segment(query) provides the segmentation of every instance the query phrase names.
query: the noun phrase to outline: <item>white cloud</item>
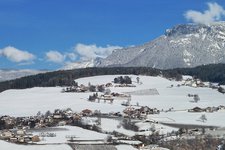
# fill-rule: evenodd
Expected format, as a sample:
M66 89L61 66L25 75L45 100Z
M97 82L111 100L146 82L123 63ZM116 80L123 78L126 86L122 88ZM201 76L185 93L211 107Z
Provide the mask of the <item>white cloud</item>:
M223 7L216 3L207 3L208 7L208 10L206 10L203 12L196 11L192 10L187 11L184 15L186 19L193 22L193 23L204 24L209 24L213 22L220 21L221 21L222 17L224 17L225 15L225 9L224 11Z
M75 61L76 60L78 56L74 53L66 53L65 56L66 57L73 61Z
M75 52L79 55L81 60L87 60L92 59L97 57L101 57L104 58L111 54L113 50L117 49L121 49L123 47L118 46L114 46L108 45L106 47L96 46L95 44L87 45L79 43L74 47Z
M74 51L70 52L61 53L58 51L50 51L45 54L46 57L45 57L47 61L56 63L65 64L71 63L78 60L85 61L93 59L97 57L101 57L104 58L111 54L113 50L117 49L121 49L123 47L117 46L113 46L107 45L106 47L96 46L95 44L89 45L87 45L79 43L74 47Z
M8 59L13 62L19 63L22 62L31 61L36 58L35 57L33 54L32 54L26 51L20 50L14 47L10 46L6 47L0 50L0 56L6 57Z
M46 57L47 61L53 62L56 63L63 63L65 59L65 55L64 55L57 51L50 51L46 53Z

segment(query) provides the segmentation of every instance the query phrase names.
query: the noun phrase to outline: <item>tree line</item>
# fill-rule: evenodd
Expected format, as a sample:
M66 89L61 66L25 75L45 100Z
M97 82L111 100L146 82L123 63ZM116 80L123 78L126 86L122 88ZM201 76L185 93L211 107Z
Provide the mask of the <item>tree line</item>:
M174 71L178 73L178 74L187 75L193 76L202 80L202 81L206 81L218 83L224 85L225 85L225 64L211 64L207 65L204 65L193 68L183 68L168 70L173 72Z
M18 79L8 81L0 82L0 92L4 91L8 89L22 89L36 87L44 87L65 86L69 86L73 84L74 80L79 78L92 76L103 75L116 75L127 74L152 76L156 76L160 75L167 78L171 79L180 80L182 79L182 75L189 75L194 76L204 81L215 82L221 84L225 84L225 64L215 64L211 65L200 66L193 68L183 68L166 70L162 70L153 68L145 67L123 67L101 68L85 68L70 70L63 70L57 71L38 74L20 78Z

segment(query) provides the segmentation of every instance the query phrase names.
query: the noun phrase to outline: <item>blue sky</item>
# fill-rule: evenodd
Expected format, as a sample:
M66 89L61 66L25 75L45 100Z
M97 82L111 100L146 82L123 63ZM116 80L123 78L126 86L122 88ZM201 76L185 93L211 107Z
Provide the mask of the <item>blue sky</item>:
M195 17L198 13L190 13L189 18L184 15L190 10L194 10L202 13L200 20L204 19L204 13L210 8L208 3L220 5L221 8L225 8L225 4L224 0L205 1L206 0L115 0L0 0L0 69L6 68L9 69L23 69L27 68L32 69L56 69L60 68L66 64L74 61L87 60L99 56L106 57L114 48L118 48L142 44L151 40L163 34L165 30L174 26L174 25L187 23L199 21L199 18ZM223 20L225 14L222 9L219 18L213 20Z

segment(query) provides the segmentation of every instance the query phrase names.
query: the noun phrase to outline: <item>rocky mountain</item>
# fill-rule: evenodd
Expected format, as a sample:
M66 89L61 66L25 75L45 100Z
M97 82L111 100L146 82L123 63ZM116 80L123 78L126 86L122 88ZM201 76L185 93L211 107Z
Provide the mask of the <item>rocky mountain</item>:
M116 66L133 67L141 66L165 69L191 67L207 64L225 63L225 22L219 22L208 25L192 24L178 25L170 29L166 30L165 34L159 37L152 41L140 46L131 47L118 50L114 50L107 58L103 59L98 63L98 67Z
M0 72L0 82L3 81L10 80L23 77L26 76L33 75L46 72L48 71L36 70L25 69L21 70L7 70L1 69Z

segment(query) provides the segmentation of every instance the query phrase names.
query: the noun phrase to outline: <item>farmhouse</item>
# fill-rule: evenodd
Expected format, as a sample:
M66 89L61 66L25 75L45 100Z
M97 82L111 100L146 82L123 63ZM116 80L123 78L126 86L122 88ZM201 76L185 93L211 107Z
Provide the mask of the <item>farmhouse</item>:
M214 112L219 110L219 108L217 107L209 107L205 108L205 111L208 112Z
M192 109L188 109L188 112L204 112L206 110L199 107L195 107Z
M0 135L0 139L5 140L7 140L11 138L11 136L12 138L14 134L10 131L8 130L3 130Z
M92 111L89 109L86 109L82 110L81 114L84 116L91 116L92 115Z
M112 83L108 83L104 86L108 87L112 87L113 86Z
M39 142L40 140L39 136L37 135L36 135L32 137L32 142Z
M187 78L189 79L186 79L182 85L194 87L206 87L206 85L199 79L193 79Z
M225 110L225 106L221 105L219 107L218 105L218 110Z
M158 114L159 112L160 111L155 108L152 109L147 106L144 106L140 108L139 111L140 117L143 118L143 117L145 118L148 116L146 115L154 114Z
M64 117L62 115L58 113L54 113L53 116L54 119L62 119Z

